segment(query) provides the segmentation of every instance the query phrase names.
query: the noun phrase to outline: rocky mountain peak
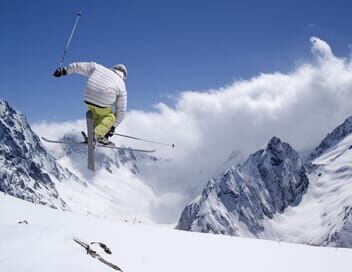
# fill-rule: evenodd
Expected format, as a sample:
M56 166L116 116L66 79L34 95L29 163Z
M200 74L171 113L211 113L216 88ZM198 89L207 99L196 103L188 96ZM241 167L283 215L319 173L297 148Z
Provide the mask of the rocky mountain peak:
M39 138L32 130L24 115L19 113L12 108L6 101L0 100L0 190L8 194L33 202L49 205L55 208L65 208L66 204L59 196L55 186L55 181L59 182L69 180L84 183L67 169L62 168L51 155L46 151Z
M309 155L308 160L311 161L315 159L325 152L326 151L334 146L343 139L347 136L352 133L352 116L349 116L343 123L338 126L330 133L326 136L315 150Z
M266 218L272 218L275 213L281 213L289 206L294 206L299 203L308 186L308 179L306 171L298 154L289 144L282 142L278 137L273 137L269 142L266 148L258 151L250 156L246 161L239 165L231 167L218 177L209 181L207 185L204 189L200 197L185 208L179 221L177 228L185 230L219 233L233 235L239 235L241 232L256 235L263 231L263 226L262 221Z

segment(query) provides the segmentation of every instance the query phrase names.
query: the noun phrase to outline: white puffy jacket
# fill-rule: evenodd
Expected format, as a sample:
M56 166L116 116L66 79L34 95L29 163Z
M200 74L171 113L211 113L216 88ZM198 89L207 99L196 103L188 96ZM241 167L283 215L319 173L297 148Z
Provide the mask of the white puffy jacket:
M123 79L123 72L112 70L94 62L77 62L68 65L66 68L68 74L77 73L88 77L84 97L85 101L100 107L111 107L115 105L116 109L115 111L116 121L114 125L115 127L119 125L124 118L127 106L127 93L125 83Z

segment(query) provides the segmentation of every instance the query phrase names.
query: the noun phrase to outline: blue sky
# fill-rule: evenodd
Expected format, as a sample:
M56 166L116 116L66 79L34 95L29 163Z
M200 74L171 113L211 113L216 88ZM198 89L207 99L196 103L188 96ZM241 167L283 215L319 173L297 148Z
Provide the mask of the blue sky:
M288 1L284 0L252 1L160 1L119 1L115 0L85 1L26 1L0 1L0 48L1 64L0 97L8 101L12 106L25 113L31 122L40 120L61 121L83 118L85 110L82 100L85 78L77 75L57 79L51 75L58 65L77 13L80 9L83 13L64 64L76 61L95 61L107 66L119 63L125 63L129 71L129 77L127 81L129 109L150 110L155 103L162 102L172 105L175 96L181 91L188 90L200 91L225 86L240 78L249 78L262 72L289 71L300 61L310 57L309 37L317 36L329 42L337 56L346 56L350 54L349 46L352 42L350 12L352 5L351 1Z

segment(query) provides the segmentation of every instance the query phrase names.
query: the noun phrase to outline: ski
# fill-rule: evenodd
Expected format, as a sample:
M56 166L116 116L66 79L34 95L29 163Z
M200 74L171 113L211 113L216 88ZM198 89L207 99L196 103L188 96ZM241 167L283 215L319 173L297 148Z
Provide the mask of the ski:
M94 152L94 127L93 114L91 111L87 111L86 114L88 141L88 169L95 171Z
M89 244L86 243L82 241L77 238L73 238L73 241L80 245L81 246L85 249L87 254L94 258L99 260L99 261L112 268L115 270L123 272L122 271L122 269L116 265L106 260L99 254L95 251L90 248Z
M129 135L122 134L116 133L113 134L120 137L123 137L135 140L151 143L161 145L168 146L173 148L176 146L173 144L166 143L154 141L141 138Z
M138 149L127 147L109 146L110 145L95 144L95 147L102 148L107 148L119 150L132 151L137 152L152 153L156 151L155 149L150 150L144 149ZM53 140L43 137L41 137L41 139L47 142L52 143L60 144L64 144L71 145L69 144L80 145L87 145L87 143L85 142L81 142L62 140Z

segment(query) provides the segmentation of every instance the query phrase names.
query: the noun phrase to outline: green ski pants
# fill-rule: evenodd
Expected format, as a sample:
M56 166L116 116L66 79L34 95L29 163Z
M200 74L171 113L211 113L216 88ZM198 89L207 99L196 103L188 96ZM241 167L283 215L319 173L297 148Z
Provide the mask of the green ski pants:
M98 107L90 104L86 104L88 109L89 110L93 113L93 117L95 130L94 129L95 135L95 137L103 137L108 133L115 122L116 118L113 112L111 107L103 108Z

